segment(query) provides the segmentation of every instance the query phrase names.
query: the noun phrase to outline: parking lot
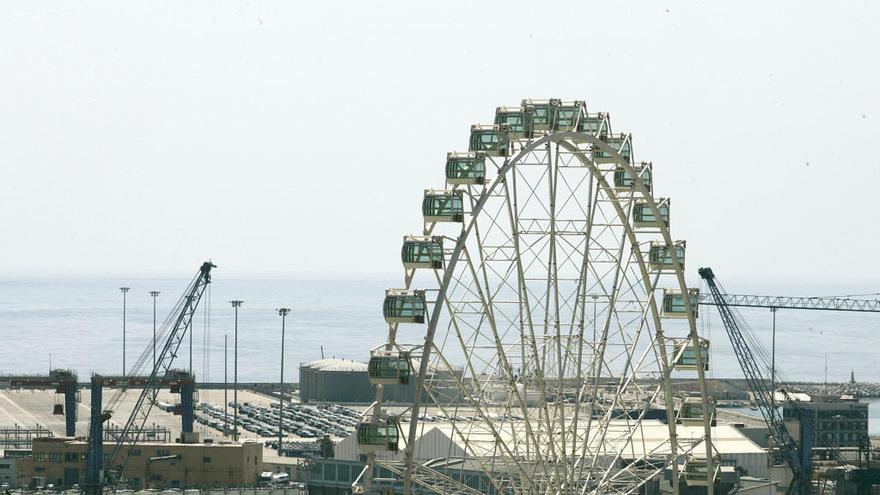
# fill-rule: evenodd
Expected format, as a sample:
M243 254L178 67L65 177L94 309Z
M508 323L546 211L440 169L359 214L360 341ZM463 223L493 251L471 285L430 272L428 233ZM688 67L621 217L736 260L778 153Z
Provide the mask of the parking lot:
M349 408L334 405L318 406L308 406L296 403L285 403L284 411L279 411L280 407L278 401L254 400L255 401L239 400L237 425L240 433L240 438L277 438L280 425L284 440L308 440L327 436L337 440L348 436L356 427L359 412ZM196 422L203 427L210 428L222 435L225 431L227 435L231 434L235 421L235 402L229 401L225 411L223 406L208 402L198 403L196 414Z
M279 422L286 441L307 441L326 436L337 442L354 430L359 411L335 405L317 406L286 402L282 417L280 421L277 401L266 395L246 390L238 390L240 440L252 439L266 442L277 439ZM62 397L53 391L35 390L1 390L0 395L0 428L44 426L56 436L65 436L64 416L52 413ZM234 419L233 391L213 390L200 390L198 394L194 430L204 439L231 440L231 429ZM180 436L182 417L153 406L147 426L168 429L172 441ZM109 427L123 427L141 390L133 389L125 393L108 423ZM76 436L87 436L90 411L90 393L87 389L80 392L81 399L77 407ZM159 392L157 401L172 404L179 403L179 396L165 389ZM105 408L116 392L115 388L103 391ZM228 434L224 436L224 399L227 399Z

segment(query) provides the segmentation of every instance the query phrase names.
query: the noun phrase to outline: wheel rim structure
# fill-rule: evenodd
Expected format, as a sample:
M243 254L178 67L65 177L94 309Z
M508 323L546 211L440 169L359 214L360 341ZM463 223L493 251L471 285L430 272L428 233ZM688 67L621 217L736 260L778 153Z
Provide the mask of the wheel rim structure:
M711 441L711 405L704 386L709 344L696 333L696 300L683 279L684 242L674 241L669 232L669 201L653 197L653 166L648 163L633 164L631 136L611 133L609 115L588 113L584 103L525 99L520 107L498 107L494 126L472 126L470 152L448 154L446 190L425 191L423 232L405 239L402 254L405 270L403 288L387 292L383 311L390 327L387 342L371 351L370 374L377 396L359 426L359 445L367 455L367 465L353 486L355 492L547 494L572 493L638 493L671 471L675 494L681 483L705 486L712 495L718 465ZM695 379L700 394L687 398L688 408L672 392L672 379ZM411 404L386 404L386 386L415 386ZM697 412L685 419L684 411Z

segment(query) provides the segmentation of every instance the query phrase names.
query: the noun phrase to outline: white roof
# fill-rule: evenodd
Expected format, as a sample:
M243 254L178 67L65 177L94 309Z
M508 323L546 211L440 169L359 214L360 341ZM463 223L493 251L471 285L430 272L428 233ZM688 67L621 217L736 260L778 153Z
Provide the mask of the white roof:
M328 358L326 359L321 359L305 363L301 365L302 367L315 368L319 368L323 365L333 363L339 360L332 358Z
M669 426L658 420L643 420L638 427L632 421L616 420L611 422L603 437L598 426L594 423L590 440L596 447L590 450L612 456L619 452L626 458L654 457L669 454ZM436 457L439 452L483 452L490 457L496 452L494 436L483 423L460 422L456 425L447 421L420 424L420 435L416 449L416 457L424 459ZM729 425L719 425L711 428L714 449L720 455L767 454L764 450L745 436L737 429ZM680 452L690 449L696 457L705 457L705 448L701 445L704 431L702 426L691 426L677 425L676 430ZM512 421L504 423L504 430L499 432L502 441L512 447L514 436L522 437L524 428L523 422ZM356 435L353 434L341 442L337 449L337 457L358 459ZM404 443L402 438L399 444L400 452L394 454L383 452L378 455L383 458L402 456ZM585 421L579 424L579 435L585 435L586 429ZM403 423L404 431L408 431L409 423Z
M350 372L367 372L369 368L367 364L351 360L332 358L328 358L305 363L300 366L310 368L314 370L327 371Z
M776 391L774 393L774 397L777 402L783 403L789 400L801 402L812 402L812 397L806 393L796 392L784 392Z
M320 371L345 372L362 372L366 373L368 370L368 364L350 360L336 360L333 362L325 363L315 368Z

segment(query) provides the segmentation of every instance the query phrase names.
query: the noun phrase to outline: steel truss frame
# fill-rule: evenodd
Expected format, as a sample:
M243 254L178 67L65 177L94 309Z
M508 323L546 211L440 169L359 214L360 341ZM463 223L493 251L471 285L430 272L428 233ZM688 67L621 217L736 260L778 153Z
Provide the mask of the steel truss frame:
M740 295L720 294L727 306L750 307L814 310L860 312L880 312L880 300L827 297L801 297L779 296ZM699 305L717 305L710 293L699 295Z
M673 255L673 269L652 269L647 261L651 240L674 245L668 228L660 221L655 229L634 228L630 217L635 201L646 202L655 218L661 218L656 202L632 165L597 135L575 132L549 132L534 139L514 141L506 157L486 157L486 168L497 175L484 185L455 185L466 194L465 219L457 235L444 235L444 266L441 270L405 270L404 286L427 289L429 323L422 345L398 344L398 323L390 324L385 350L408 348L416 373L415 403L398 416L409 415L402 455L368 454L367 467L354 488L361 493L377 490L373 469L381 466L396 476L406 495L416 486L435 493L482 493L415 456L415 442L427 427L422 419L422 389L452 427L448 433L461 448L450 446L447 458L463 457L483 473L497 493L633 493L669 468L678 481L678 461L703 449L708 472L714 472L709 414L705 417L702 436L678 439L670 383L674 350L669 346L684 339L696 347L699 342L694 313L687 311L686 335L677 340L665 336L656 294L663 279L682 292L686 308L698 303L689 297L681 265ZM652 406L664 408L668 421L668 439L648 448L641 421ZM622 191L607 180L620 167L636 178L632 187ZM374 419L389 415L383 409L383 386L378 385L375 404L366 413ZM696 355L702 405L709 410L701 355ZM592 160L593 149L611 154L614 163L597 163ZM439 223L425 223L423 235L438 235Z

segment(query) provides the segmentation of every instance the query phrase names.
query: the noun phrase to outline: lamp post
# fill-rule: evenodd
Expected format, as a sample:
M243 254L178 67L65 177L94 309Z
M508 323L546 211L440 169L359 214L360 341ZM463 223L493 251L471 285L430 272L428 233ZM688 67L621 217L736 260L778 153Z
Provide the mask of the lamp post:
M244 301L241 300L232 300L230 302L235 311L234 330L234 363L233 378L234 382L233 397L234 408L233 435L233 440L238 441L239 432L238 431L238 412L239 406L237 398L238 387L237 366L238 362L237 358L238 326L238 309Z
M836 456L839 457L841 448L840 427L840 421L844 417L838 413L831 418L835 420L835 427L836 431L834 437L835 440L834 445Z
M593 331L592 343L595 354L596 338L596 333L597 311L597 303L599 295L595 294L591 294L593 301L593 319L592 323Z
M119 288L123 295L123 340L122 363L122 375L126 377L126 326L127 292L131 289L128 287L121 287Z
M153 339L152 343L153 365L154 370L156 366L156 347L157 337L156 333L157 329L157 319L156 304L160 291L150 291L149 293L153 300Z
M229 431L228 426L228 414L227 410L228 404L228 386L227 371L228 365L227 348L228 350L227 341L227 336L228 335L224 334L224 437L227 436Z
M288 308L279 308L278 313L282 319L281 348L280 373L279 406L278 444L278 452L281 456L283 437L283 421L284 389L283 391L284 381L284 359L285 337L285 330L286 316L292 311Z

